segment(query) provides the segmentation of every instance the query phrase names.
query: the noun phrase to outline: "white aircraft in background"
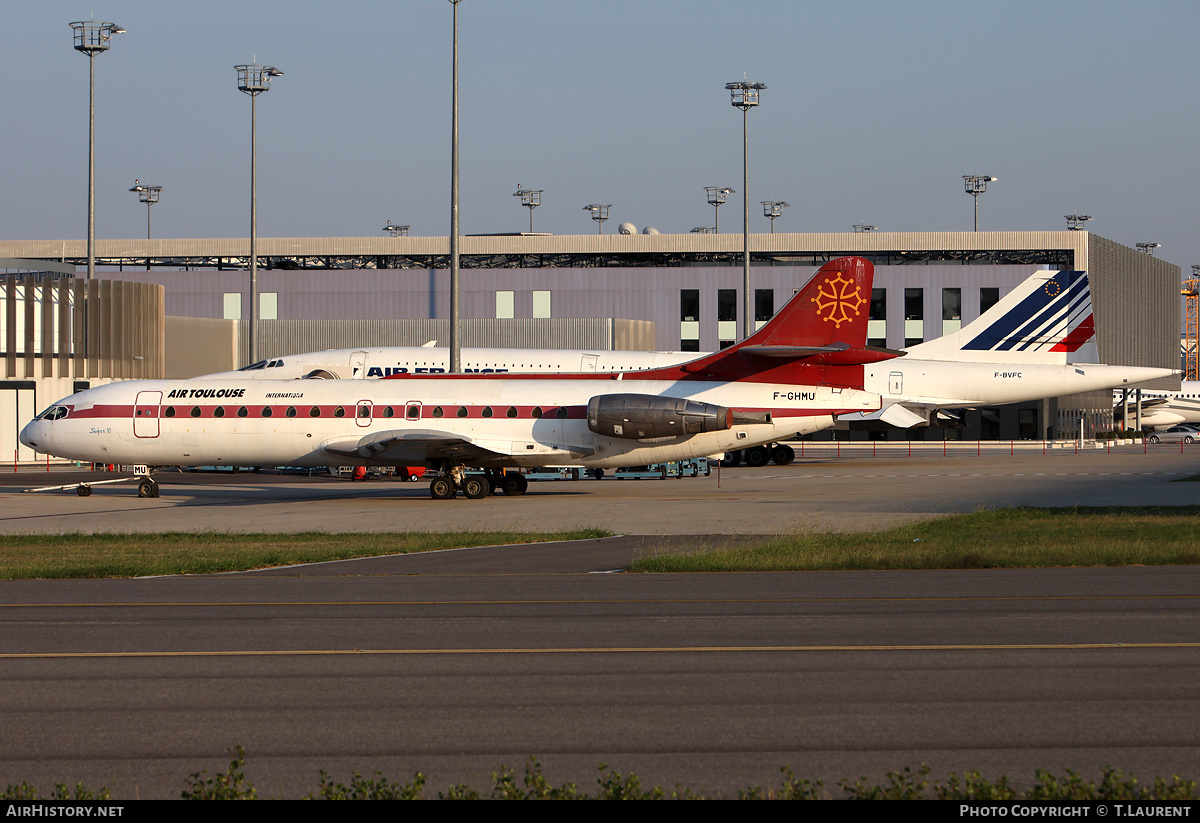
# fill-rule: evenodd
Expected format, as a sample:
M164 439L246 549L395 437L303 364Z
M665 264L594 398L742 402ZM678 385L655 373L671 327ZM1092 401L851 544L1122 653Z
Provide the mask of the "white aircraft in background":
M1200 381L1182 381L1179 392L1168 392L1143 389L1141 393L1141 422L1143 426L1155 429L1168 427L1183 423L1200 423ZM1115 393L1114 415L1117 420L1126 420L1126 425L1134 424L1137 413L1134 397L1127 398L1126 408L1122 409L1119 393Z
M449 348L435 347L432 341L421 347L368 347L327 350L290 355L262 360L237 370L203 375L196 379L264 378L269 379L355 379L388 377L403 374L442 374L448 371ZM701 352L685 352L487 348L463 348L461 352L464 374L555 372L622 372L675 365L703 356Z
M862 258L843 258L824 265L813 278L764 328L732 347L674 366L629 373L423 375L403 374L376 380L325 380L207 379L118 382L86 390L55 403L22 429L21 442L36 451L82 461L139 465L321 466L331 464L398 466L427 464L441 471L429 485L433 498L448 499L461 489L467 498L485 497L493 484L512 495L525 492L525 477L504 469L564 465L609 468L674 461L717 454L831 426L838 415L878 409L879 395L862 390L864 365L901 354L864 345L874 266ZM140 496L157 496L157 485L149 477L139 483ZM467 474L466 466L484 469L489 475Z
M864 371L864 389L882 396L880 411L843 416L843 422L879 420L900 428L930 425L933 421L954 419L942 410L1009 404L1129 385L1173 374L1172 370L1068 362L1096 356L1090 287L1084 271L1037 271L996 304L958 332L905 349L905 358L871 365ZM203 376L209 378L385 377L397 374L443 373L448 366L448 349L424 346L329 350L272 358L235 371ZM683 352L578 351L535 349L463 349L463 361L466 372L622 372L675 365L702 355ZM755 465L766 461L768 452L761 450L746 456ZM1200 421L1200 393L1194 405ZM776 462L789 462L785 453Z

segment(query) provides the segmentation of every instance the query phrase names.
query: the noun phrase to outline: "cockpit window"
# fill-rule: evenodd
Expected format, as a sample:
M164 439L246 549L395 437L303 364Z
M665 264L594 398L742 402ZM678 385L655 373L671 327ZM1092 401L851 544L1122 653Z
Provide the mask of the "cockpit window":
M260 370L266 368L268 361L263 360L251 364L241 368L239 371L243 371Z
M52 405L35 418L41 420L53 421L65 418L69 412L68 408L64 406Z

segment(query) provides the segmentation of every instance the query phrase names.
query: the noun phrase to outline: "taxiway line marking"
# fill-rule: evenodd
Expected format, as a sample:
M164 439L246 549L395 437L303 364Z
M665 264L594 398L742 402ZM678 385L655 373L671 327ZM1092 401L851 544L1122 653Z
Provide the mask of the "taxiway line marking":
M1177 649L1200 648L1200 642L1157 642L1151 643L977 644L828 645L773 646L623 647L595 647L411 649L340 649L105 652L45 652L0 654L0 659L174 658L189 657L260 657L299 656L402 655L553 654L671 653L789 652L940 651L1104 650L1115 649Z
M0 603L0 609L37 608L112 608L265 607L427 606L500 605L526 606L531 605L602 605L607 604L688 605L703 603L750 604L792 603L798 604L924 602L1012 602L1123 600L1149 601L1158 600L1198 600L1200 595L1177 594L1173 595L1087 595L898 597L759 598L607 599L486 600L412 600L390 601L224 601L202 602L134 602L28 603Z

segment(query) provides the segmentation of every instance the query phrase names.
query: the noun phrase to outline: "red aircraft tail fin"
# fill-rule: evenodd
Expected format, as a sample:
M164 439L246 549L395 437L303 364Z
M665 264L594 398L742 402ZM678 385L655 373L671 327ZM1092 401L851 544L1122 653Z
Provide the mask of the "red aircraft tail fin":
M859 366L900 356L902 352L865 346L873 278L873 264L862 258L848 257L834 260L824 265L802 289L762 328L746 339L724 350L672 368L641 372L638 376L669 378L672 372L680 379L742 380L752 382L790 382L819 378L838 385L861 384L861 368L851 374L815 375L811 370L815 367Z

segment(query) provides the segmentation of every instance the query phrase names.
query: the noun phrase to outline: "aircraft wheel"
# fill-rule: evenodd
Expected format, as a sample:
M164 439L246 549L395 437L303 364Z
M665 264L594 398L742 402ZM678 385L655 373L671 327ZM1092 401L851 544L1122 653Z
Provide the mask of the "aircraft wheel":
M604 474L604 470L601 468L596 468L592 470L592 474L594 479L599 480L603 478Z
M88 484L82 484L78 486L76 491L78 496L83 497L91 496L92 492L92 487Z
M721 460L721 466L726 468L738 466L742 461L742 451L733 451L731 452L726 452Z
M775 446L772 450L771 455L772 461L777 465L781 466L791 464L795 458L795 451L790 447L781 444Z
M430 491L432 499L445 500L454 499L456 492L452 479L445 477L439 477L432 480L430 484Z
M1156 444L1160 442L1160 438L1156 435L1151 435L1148 439L1149 443Z
M481 499L485 497L490 493L491 488L487 478L477 475L472 475L464 478L462 485L462 489L465 496L469 499Z
M745 457L747 465L755 468L764 466L769 462L770 454L767 448L762 446L752 448L746 451Z
M509 472L504 475L503 484L503 488L505 495L512 496L518 496L523 494L527 491L528 482L524 475L518 472Z
M144 479L138 482L138 494L139 498L152 498L160 496L157 484L153 481L149 479Z

